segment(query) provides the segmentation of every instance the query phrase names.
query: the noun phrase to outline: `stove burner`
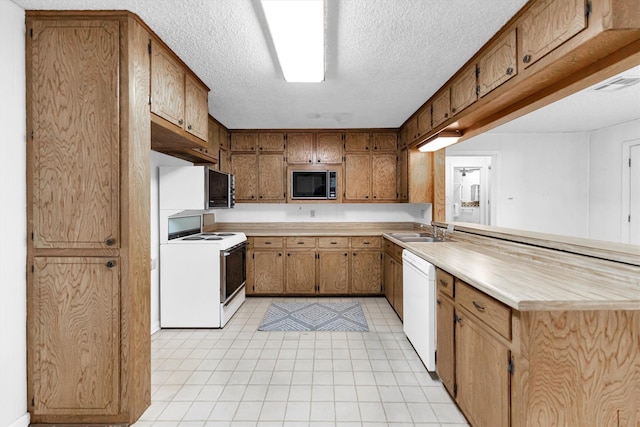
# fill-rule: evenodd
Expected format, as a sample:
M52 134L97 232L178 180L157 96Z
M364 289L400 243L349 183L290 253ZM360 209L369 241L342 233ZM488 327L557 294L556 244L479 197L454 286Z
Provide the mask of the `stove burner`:
M216 237L206 237L205 240L223 240L223 238L221 237L214 236Z
M233 236L236 234L234 233L215 233L215 235L220 236Z
M185 240L183 241L191 240L204 240L204 238L200 236L189 236L191 237L186 237L181 240Z

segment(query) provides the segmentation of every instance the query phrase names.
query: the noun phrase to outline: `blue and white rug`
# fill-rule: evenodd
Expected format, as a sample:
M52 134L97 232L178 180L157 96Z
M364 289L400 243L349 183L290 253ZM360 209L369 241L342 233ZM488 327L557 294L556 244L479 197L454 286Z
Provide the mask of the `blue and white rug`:
M312 303L290 302L274 302L269 307L258 329L260 331L342 331L365 332L369 330L363 311L359 303Z

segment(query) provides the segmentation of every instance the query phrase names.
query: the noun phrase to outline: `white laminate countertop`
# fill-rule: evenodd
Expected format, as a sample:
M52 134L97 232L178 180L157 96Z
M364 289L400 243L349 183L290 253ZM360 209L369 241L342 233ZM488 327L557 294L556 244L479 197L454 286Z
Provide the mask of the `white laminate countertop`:
M384 237L409 250L432 264L446 271L518 311L581 310L640 310L640 267L607 261L589 259L589 257L556 251L540 248L525 248L530 253L519 256L491 248L483 248L480 244L458 241L427 243L405 243L385 234ZM544 254L548 257L557 258L558 263L537 259L537 253ZM591 274L583 268L587 265L595 271Z

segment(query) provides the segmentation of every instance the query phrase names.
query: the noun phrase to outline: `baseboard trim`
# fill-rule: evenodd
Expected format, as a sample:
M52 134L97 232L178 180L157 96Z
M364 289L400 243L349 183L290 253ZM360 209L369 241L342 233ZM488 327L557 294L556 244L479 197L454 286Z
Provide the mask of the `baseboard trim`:
M23 416L19 418L8 426L9 427L28 427L30 423L30 415L27 411Z
M160 330L160 322L158 321L151 323L151 335L159 330Z

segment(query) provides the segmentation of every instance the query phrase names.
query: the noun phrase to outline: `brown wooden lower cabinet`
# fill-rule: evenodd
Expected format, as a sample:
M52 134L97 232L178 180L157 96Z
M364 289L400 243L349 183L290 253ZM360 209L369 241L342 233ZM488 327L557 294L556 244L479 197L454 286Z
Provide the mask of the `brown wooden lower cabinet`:
M436 276L437 296L437 371L444 385L473 427L498 426L640 426L640 384L638 380L640 362L639 341L640 310L556 310L516 311L444 271L437 268Z
M384 293L387 299L402 321L403 317L403 277L402 254L402 247L390 241L386 240L384 242L383 271L383 283Z
M380 249L380 237L313 237L249 237L250 244L247 269L247 295L311 295L315 294L338 295L380 295L382 286L382 257Z

